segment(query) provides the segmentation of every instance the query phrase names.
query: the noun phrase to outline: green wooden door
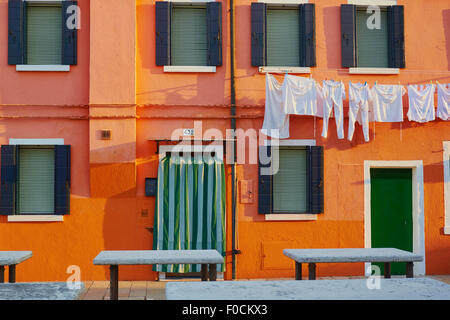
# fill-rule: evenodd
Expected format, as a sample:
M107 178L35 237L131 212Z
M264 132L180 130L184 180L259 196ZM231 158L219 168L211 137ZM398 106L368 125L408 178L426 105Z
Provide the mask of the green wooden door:
M371 238L372 248L392 247L411 252L413 251L412 214L412 169L371 169ZM401 275L405 274L405 263L391 263L391 273L394 275ZM384 264L380 263L375 263L380 267L382 274L384 274Z

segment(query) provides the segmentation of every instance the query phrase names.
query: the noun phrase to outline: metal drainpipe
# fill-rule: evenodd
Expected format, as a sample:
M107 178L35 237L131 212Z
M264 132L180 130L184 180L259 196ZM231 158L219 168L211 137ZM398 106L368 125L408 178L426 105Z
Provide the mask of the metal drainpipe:
M235 105L236 101L235 82L235 67L234 44L234 1L230 0L230 63L231 97L231 128L233 131L233 136L235 139L236 121L236 109ZM232 233L232 279L234 280L236 277L236 209L236 165L237 157L236 153L237 149L236 145L236 141L233 141L233 153L234 161L232 165Z

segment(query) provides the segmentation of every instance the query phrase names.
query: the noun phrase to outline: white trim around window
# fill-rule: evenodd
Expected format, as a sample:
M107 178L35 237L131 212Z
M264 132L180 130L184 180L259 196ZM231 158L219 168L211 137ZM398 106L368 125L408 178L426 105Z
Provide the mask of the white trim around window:
M349 74L377 74L384 75L395 74L399 74L401 69L397 68L380 68L360 67L356 67L354 68L349 68Z
M179 144L177 145L161 145L159 148L159 159L163 159L166 155L167 152L194 152L198 153L203 152L214 152L216 153L214 158L223 161L223 144L217 145L212 144L210 145L187 145Z
M443 159L444 181L444 204L445 216L444 235L450 235L450 141L443 141Z
M170 72L191 73L215 73L216 71L216 67L214 66L164 66L164 72Z
M64 145L64 139L62 138L39 139L16 139L12 138L10 139L9 140L9 144L12 145Z
M317 214L283 214L276 213L272 214L265 214L264 216L266 221L313 221L317 220ZM309 146L316 146L316 140L310 139L289 139L287 140L276 140L278 141L270 140L264 140L264 145L267 146L271 145L280 146L290 146L294 147Z
M33 71L48 72L69 72L70 70L70 65L16 65L16 71L20 71L29 72Z
M61 215L9 215L7 219L9 223L10 222L63 222L64 220L63 216Z
M260 66L259 68L259 72L262 73L280 73L301 74L310 74L311 72L311 68L309 67L285 67L265 66Z
M384 6L388 6L397 5L397 0L348 0L348 4L358 5L365 6L375 5Z
M370 161L366 160L364 163L364 238L365 248L371 248L371 181L370 168L412 168L413 200L412 206L413 208L412 216L413 214L413 253L421 255L424 257L424 261L414 263L414 275L425 275L425 247L424 214L424 187L423 164L423 160L403 161ZM370 270L370 263L365 263L365 272L366 276L371 276L368 270Z
M261 3L274 4L300 4L309 3L309 0L259 0L257 1Z

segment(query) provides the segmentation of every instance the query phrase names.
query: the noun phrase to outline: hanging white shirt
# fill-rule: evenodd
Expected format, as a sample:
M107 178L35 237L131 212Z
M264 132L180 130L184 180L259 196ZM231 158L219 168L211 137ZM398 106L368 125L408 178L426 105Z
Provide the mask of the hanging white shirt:
M284 88L286 79L281 85L272 74L266 73L266 93L264 121L261 132L264 134L273 138L284 139L289 138L289 115L284 112Z
M363 128L363 132L366 143L369 141L369 104L372 99L371 91L368 84L356 83L349 82L349 121L348 140L351 141L355 130L355 122L357 121Z
M322 89L324 98L323 103L323 128L322 135L325 139L327 137L329 118L331 117L333 110L337 129L338 138L343 140L344 136L344 131L343 124L344 126L343 115L343 99L345 99L345 85L341 82L330 80L324 80Z
M427 84L421 88L417 85L408 85L409 108L407 114L409 121L413 121L422 123L435 120L435 106L434 102L435 86L434 84Z
M450 84L441 84L437 83L438 100L437 113L437 117L438 117L443 120L450 120Z
M401 85L377 85L376 83L372 89L373 103L372 112L370 116L370 121L379 122L403 122L403 96L406 92L405 88Z
M315 116L317 113L316 80L305 78L306 77L295 76L287 74L284 81L285 86L284 97L284 109L286 114L299 115L308 115Z

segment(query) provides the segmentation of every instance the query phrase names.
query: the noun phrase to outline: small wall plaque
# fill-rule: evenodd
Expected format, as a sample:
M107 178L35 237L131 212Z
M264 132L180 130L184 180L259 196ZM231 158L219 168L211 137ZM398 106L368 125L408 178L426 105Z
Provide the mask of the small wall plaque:
M157 194L157 178L146 178L145 181L145 195L149 197L150 196L156 196Z

